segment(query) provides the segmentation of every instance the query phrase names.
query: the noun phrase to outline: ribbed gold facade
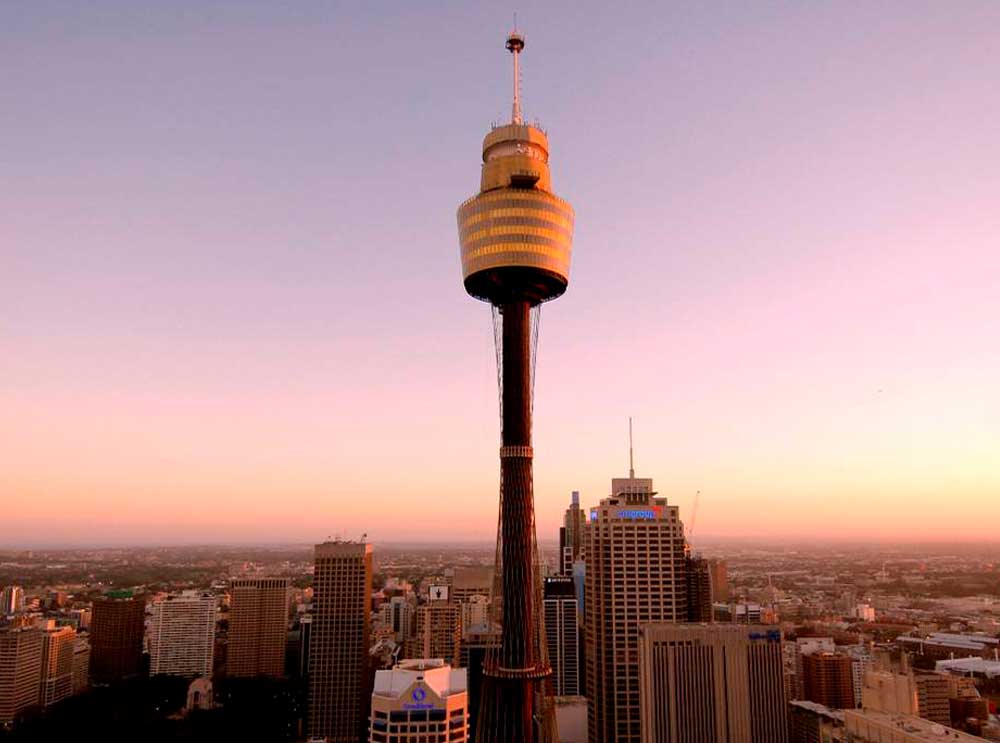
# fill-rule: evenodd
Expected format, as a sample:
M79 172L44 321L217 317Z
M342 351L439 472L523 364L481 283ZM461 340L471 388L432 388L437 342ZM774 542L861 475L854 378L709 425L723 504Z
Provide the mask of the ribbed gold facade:
M458 212L458 222L463 278L469 293L488 302L500 299L515 285L523 290L525 283L532 285L528 295L535 304L562 295L568 283L573 233L574 213L570 204L552 194L548 158L548 139L541 130L525 124L511 124L495 128L484 139L481 193L460 205Z

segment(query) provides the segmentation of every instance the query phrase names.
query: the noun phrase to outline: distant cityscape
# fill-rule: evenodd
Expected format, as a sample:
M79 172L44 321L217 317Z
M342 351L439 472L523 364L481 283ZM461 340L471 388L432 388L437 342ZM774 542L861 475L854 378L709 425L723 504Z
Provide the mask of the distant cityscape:
M648 478L613 478L610 495L594 500L570 493L561 532L542 540L544 635L553 672L548 686L562 742L609 741L905 741L1000 739L1000 562L996 545L782 545L700 543ZM107 741L141 728L143 740L406 741L473 741L483 660L501 629L489 621L494 590L493 547L434 545L396 547L344 540L308 546L135 548L7 551L0 554L3 626L0 630L0 720L5 740L50 740L114 719Z

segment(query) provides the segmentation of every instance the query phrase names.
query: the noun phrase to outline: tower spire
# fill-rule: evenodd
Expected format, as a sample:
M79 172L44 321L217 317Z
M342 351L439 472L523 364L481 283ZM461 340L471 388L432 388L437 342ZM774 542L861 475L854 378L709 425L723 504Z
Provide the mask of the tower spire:
M506 47L512 54L513 58L513 85L512 124L522 124L523 122L521 110L520 91L519 56L524 47L524 36L516 30L516 13L515 15L515 25L514 29L507 38Z
M629 471L629 475L630 479L634 479L633 445L632 422L632 418L630 415L629 420L629 460L630 464Z

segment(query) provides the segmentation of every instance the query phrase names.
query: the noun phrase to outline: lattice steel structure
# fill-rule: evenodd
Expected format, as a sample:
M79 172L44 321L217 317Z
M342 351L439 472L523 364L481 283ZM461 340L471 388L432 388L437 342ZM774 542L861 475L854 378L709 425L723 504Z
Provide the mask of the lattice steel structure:
M540 304L562 295L568 284L574 213L570 205L552 193L548 161L548 138L540 128L522 122L519 90L519 55L524 46L524 37L515 31L506 40L514 61L514 101L510 123L494 127L484 138L480 193L459 206L458 223L464 284L469 294L492 305L497 356L502 428L500 498L495 579L492 604L493 620L503 629L498 643L487 651L476 735L479 743L549 743L557 740L552 700L546 696L547 679L551 674L541 625L543 613L534 519L531 425L535 352Z

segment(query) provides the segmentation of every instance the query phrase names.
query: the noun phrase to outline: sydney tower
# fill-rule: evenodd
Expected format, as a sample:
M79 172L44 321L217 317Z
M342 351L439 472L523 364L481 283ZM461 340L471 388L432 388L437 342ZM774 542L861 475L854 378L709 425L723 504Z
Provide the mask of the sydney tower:
M542 603L534 517L531 424L535 351L540 303L562 296L568 283L574 214L570 204L553 194L548 164L549 148L546 133L522 120L519 89L519 56L524 47L524 37L515 31L505 41L514 61L514 98L510 123L495 126L484 138L480 192L457 209L464 285L469 294L492 305L497 350L502 430L500 453L500 508L492 608L494 620L503 629L499 641L486 655L475 739L480 743L550 743L557 740L552 702L546 695L547 678L551 673L541 629Z

